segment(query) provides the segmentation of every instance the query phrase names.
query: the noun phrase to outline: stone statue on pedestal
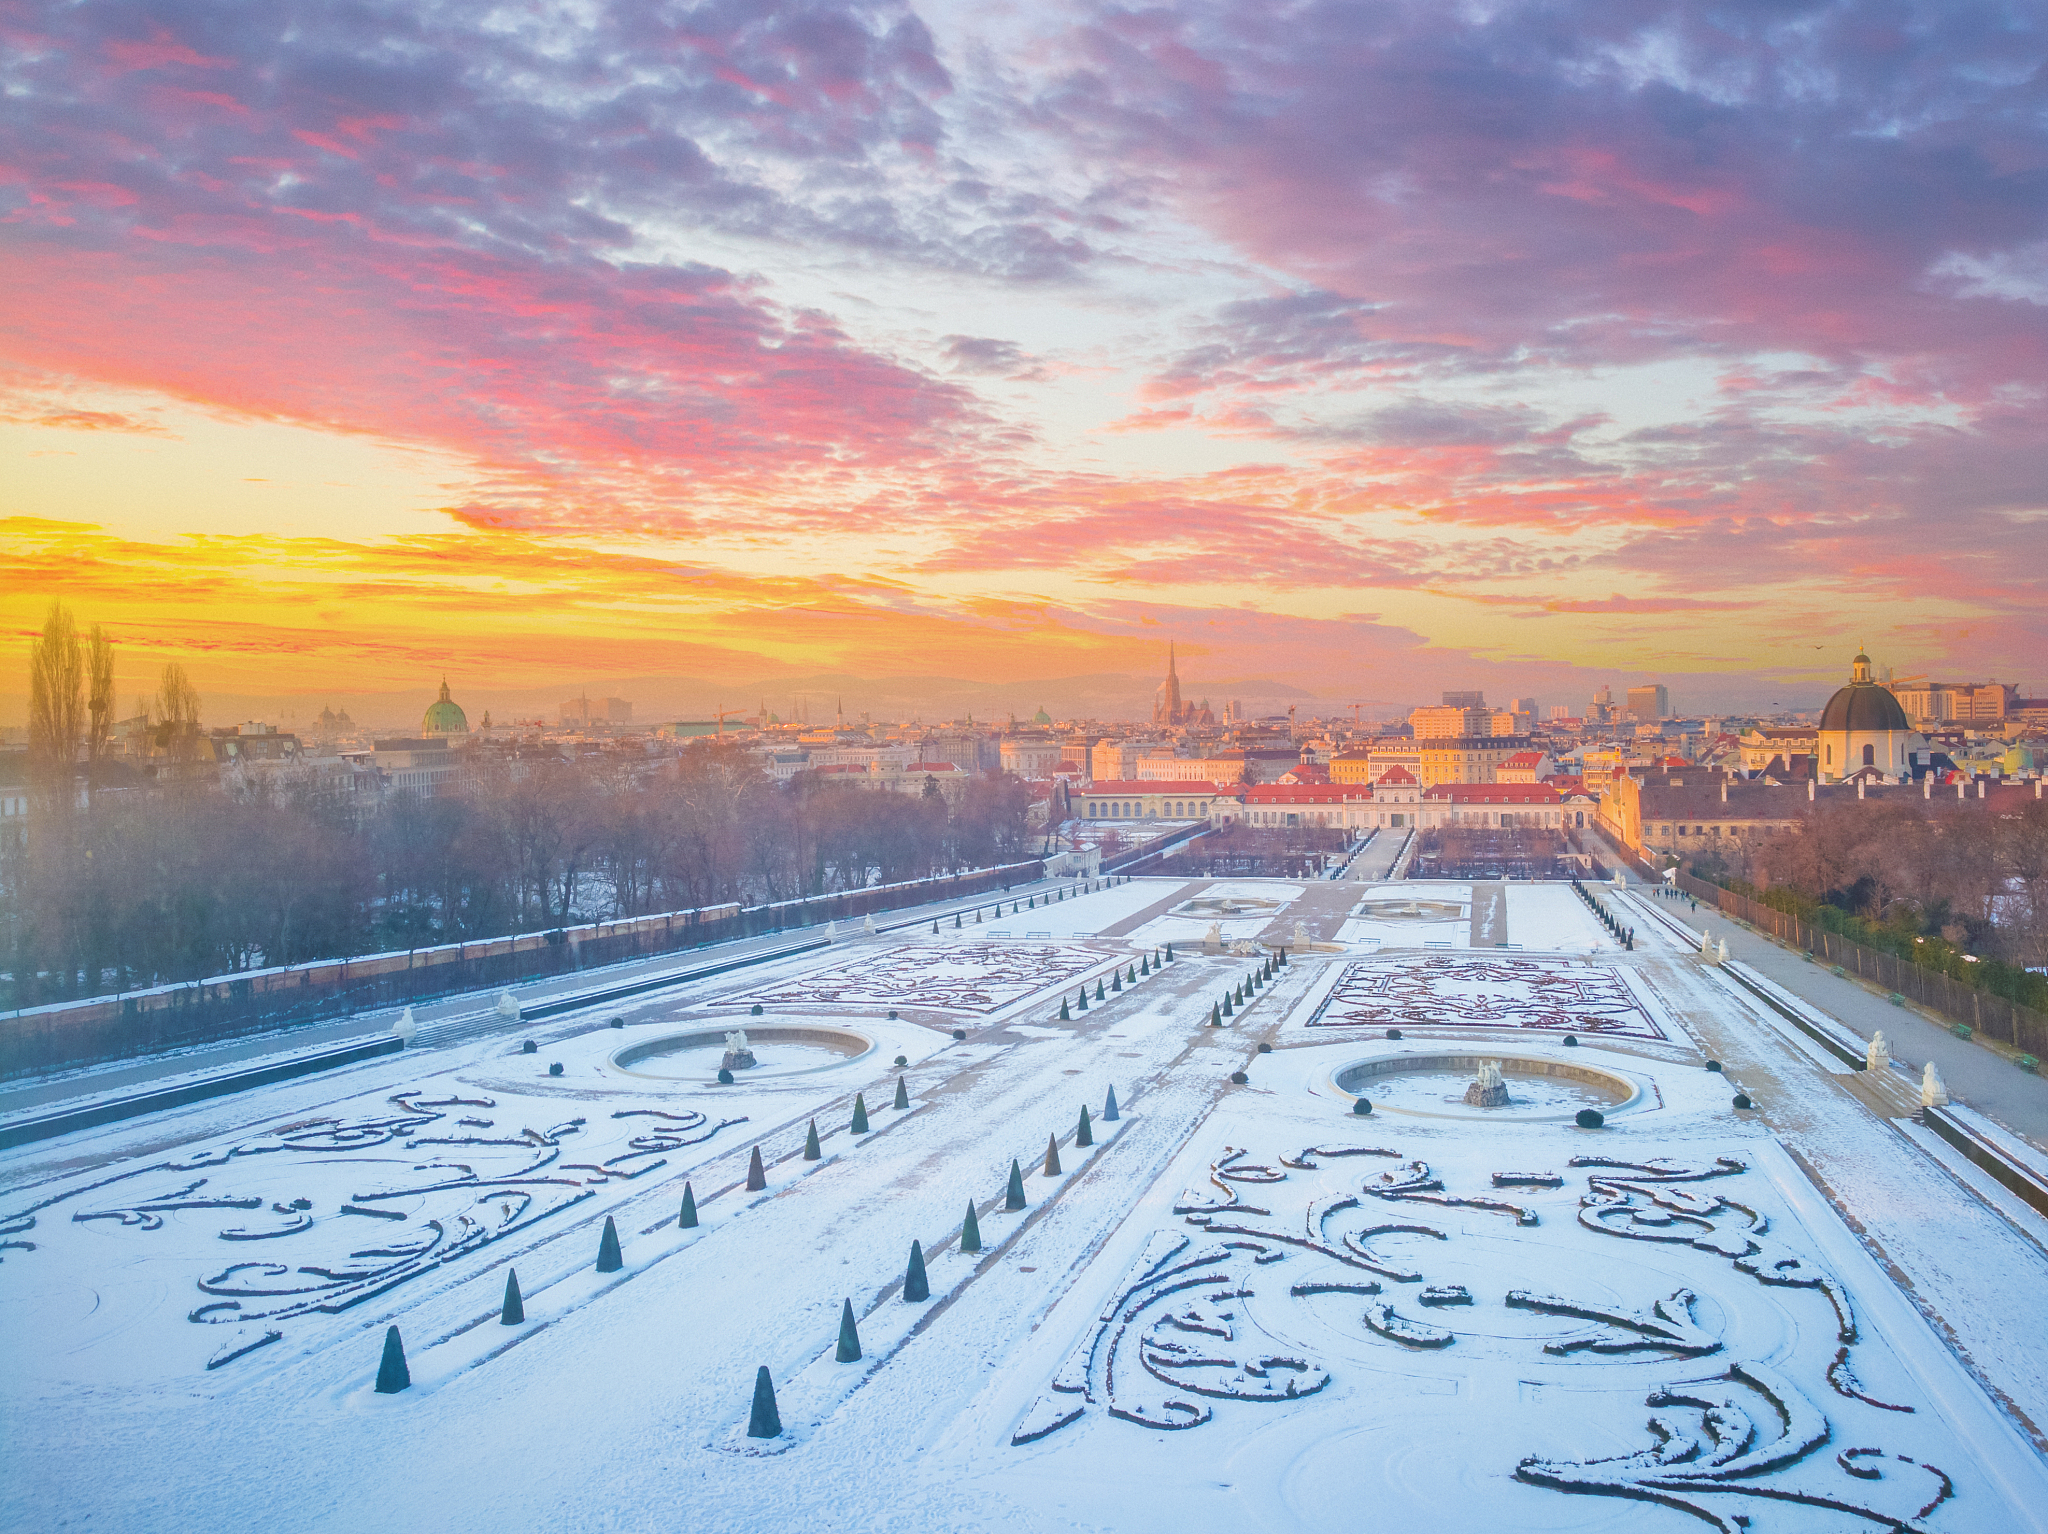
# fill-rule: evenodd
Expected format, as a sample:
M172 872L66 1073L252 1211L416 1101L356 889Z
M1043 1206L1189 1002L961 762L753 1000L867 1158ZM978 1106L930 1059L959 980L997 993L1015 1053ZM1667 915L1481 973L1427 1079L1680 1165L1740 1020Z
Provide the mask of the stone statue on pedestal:
M745 1030L727 1031L725 1035L726 1049L721 1061L721 1070L740 1070L754 1067L758 1063L750 1047Z

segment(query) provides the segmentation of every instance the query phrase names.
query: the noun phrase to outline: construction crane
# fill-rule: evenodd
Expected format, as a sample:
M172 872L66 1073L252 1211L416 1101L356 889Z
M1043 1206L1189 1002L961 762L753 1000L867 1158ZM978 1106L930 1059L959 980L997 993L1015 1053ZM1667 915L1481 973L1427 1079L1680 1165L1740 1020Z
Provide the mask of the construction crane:
M715 711L718 737L722 739L724 719L730 715L743 715L743 709L721 709Z

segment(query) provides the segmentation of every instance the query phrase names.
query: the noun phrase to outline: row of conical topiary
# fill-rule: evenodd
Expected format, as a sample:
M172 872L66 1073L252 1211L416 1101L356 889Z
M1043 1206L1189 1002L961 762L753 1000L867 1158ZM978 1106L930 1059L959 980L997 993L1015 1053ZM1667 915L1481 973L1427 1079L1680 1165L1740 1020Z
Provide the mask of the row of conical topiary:
M1277 975L1279 969L1286 966L1286 956L1284 951L1268 956L1250 975L1225 992L1220 1004L1213 1004L1210 1026L1221 1027L1224 1018L1232 1016L1254 998L1255 994Z
M388 1326L375 1387L377 1393L398 1393L411 1387L411 1377L398 1325ZM757 1381L751 1436L776 1436L781 1432L767 1367L762 1366ZM607 1215L602 1228L595 1268L598 1273L614 1273L623 1269L623 1252L614 1217ZM902 1291L905 1302L929 1300L929 1286L920 1241L913 1240ZM522 1325L526 1318L516 1269L509 1269L501 1311L501 1325ZM958 1250L972 1254L983 1250L976 1205L969 1199L958 1240ZM849 1299L842 1315L838 1361L856 1361L861 1355ZM1003 1209L1014 1212L1027 1208L1020 1163L1013 1159L1003 1201ZM679 1230L700 1227L692 1184L686 1181L677 1224ZM765 1169L758 1144L752 1149L746 1186L749 1192L766 1188ZM1041 1171L1048 1177L1062 1174L1056 1136L1050 1136ZM1075 1147L1093 1146L1092 1119L1084 1104L1075 1133ZM1102 1116L1103 1122L1118 1122L1120 1113L1113 1085L1108 1091ZM867 1133L867 1115L862 1095L857 1093L853 1126L855 1133ZM806 1138L805 1159L819 1159L817 1130L813 1119ZM772 1432L757 1433L754 1426L771 1418L777 1424ZM896 1108L909 1106L900 1077ZM761 1416L764 1389L768 1419Z
M780 1437L782 1427L771 1375L766 1365L758 1367L747 1434L755 1439ZM913 1238L899 1296L905 1303L923 1303L931 1299L929 1278L921 1241ZM855 1314L849 1297L843 1301L834 1359L842 1363L859 1361L863 1356ZM977 1206L971 1198L967 1205L957 1241L957 1249L966 1254L979 1254L983 1249ZM1002 1203L1005 1212L1019 1212L1027 1207L1021 1163L1013 1159ZM1042 1166L1043 1175L1056 1176L1062 1173L1057 1136L1050 1136ZM1077 1148L1093 1146L1092 1119L1084 1104L1073 1140ZM1116 1122L1120 1116L1113 1086L1108 1092L1102 1116L1104 1122Z
M1106 988L1103 980L1099 978L1095 985L1094 1000L1099 1003L1106 1001L1111 993L1121 992L1127 984L1135 986L1140 979L1159 972L1175 959L1170 942L1157 958L1153 953L1142 954L1139 964L1113 971ZM1071 1021L1074 1009L1085 1013L1090 1005L1088 987L1084 984L1078 991L1073 1010L1063 997L1057 1021Z

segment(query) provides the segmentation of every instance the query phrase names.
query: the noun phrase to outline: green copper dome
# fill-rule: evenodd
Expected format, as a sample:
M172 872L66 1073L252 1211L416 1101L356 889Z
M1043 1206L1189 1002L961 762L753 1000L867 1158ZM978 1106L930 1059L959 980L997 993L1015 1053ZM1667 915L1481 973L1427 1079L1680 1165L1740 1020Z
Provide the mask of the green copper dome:
M422 733L428 735L449 735L468 734L470 730L464 710L452 701L448 684L444 678L440 688L438 700L428 707L423 717Z

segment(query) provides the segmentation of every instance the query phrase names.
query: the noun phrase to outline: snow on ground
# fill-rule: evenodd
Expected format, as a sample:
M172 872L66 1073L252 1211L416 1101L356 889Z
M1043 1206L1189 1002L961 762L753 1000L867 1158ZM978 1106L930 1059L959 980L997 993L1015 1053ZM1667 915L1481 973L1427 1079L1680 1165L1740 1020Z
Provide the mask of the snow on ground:
M1508 939L1511 947L1527 950L1572 952L1615 951L1617 944L1569 884L1513 881L1505 885L1508 907Z
M1191 955L1060 1024L1051 980L980 1015L964 1043L907 1015L943 968L993 931L914 944L842 945L618 1009L623 1029L572 1016L0 1155L0 1291L21 1336L0 1386L0 1520L10 1527L499 1529L1272 1530L1694 1529L2044 1528L2043 1463L1810 1181L1795 1152L1839 1169L1830 1193L1891 1242L1927 1308L2004 1292L2010 1324L1940 1316L1998 1388L2032 1379L2048 1347L2017 1303L2034 1276L1989 1212L1943 1226L1942 1265L1909 1234L1947 1175L1821 1072L1799 1090L1833 1094L1808 1116L1739 1114L1688 1040L1704 1027L1731 1058L1752 1039L1781 1070L1812 1068L1671 955L1623 954L1588 962L1485 955L1543 970L1456 977L1481 955L1388 957L1374 973L1424 975L1432 1005L1464 1014L1425 1045L1608 1071L1638 1088L1598 1131L1553 1118L1540 1092L1488 1119L1351 1111L1335 1073L1410 1046L1304 1027L1366 965L1301 956L1220 1029L1206 1026L1211 1000L1251 970L1245 959ZM645 1054L646 1043L743 1024L761 1031L763 1074L718 1088L702 1054ZM1178 892L1152 880L1050 907L1076 931L1100 931ZM1546 1021L1567 985L1572 1005L1626 1026L1568 1049ZM397 1396L370 1390L386 1325L404 1333L415 1385ZM777 1382L785 1434L762 1441L743 1432L757 1366ZM805 988L813 1004L751 1020L747 994ZM921 1244L932 1298L906 1301L900 1286L912 1238ZM857 1315L864 1358L835 1360L842 1302ZM606 1215L622 1238L618 1272L592 1266ZM499 1302L516 1268L527 1319L503 1325ZM1008 952L987 958L983 990L1018 968ZM854 969L858 1003L819 1004ZM984 1250L958 1249L971 1202ZM1027 1207L1002 1208L1014 1160ZM676 1220L687 1182L701 1223ZM743 1186L757 1146L767 1187Z

